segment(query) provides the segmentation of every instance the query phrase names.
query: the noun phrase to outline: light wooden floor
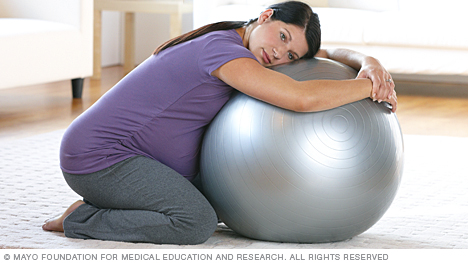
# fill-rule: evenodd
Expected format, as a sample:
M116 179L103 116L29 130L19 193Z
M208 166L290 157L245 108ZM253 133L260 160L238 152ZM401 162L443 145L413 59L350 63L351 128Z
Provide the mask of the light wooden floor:
M97 99L123 77L123 69L119 66L103 68L102 79L98 81L86 79L82 99L71 99L70 81L65 81L33 86L0 90L0 141L16 139L65 128L82 112L94 103ZM399 95L399 107L397 114L404 134L434 135L468 137L468 96L449 97L445 96L432 96L411 95L407 92L399 92L399 86L404 90L408 87L415 86L422 87L426 84L402 83L396 82ZM457 89L468 89L468 87L460 85ZM444 86L434 88L444 90Z

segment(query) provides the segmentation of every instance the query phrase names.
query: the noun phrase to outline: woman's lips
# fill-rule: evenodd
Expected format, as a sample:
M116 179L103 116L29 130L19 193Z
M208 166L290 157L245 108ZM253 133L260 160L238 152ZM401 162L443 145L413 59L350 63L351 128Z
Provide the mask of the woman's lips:
M269 55L264 51L266 50L262 49L262 53L263 59L266 64L271 64L271 61Z

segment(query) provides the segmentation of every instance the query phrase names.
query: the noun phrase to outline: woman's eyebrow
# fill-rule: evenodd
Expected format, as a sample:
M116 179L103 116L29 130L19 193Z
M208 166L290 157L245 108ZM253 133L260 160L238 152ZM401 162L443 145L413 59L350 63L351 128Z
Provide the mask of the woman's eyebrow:
M287 28L284 28L284 29L287 33L289 36L289 41L290 43L293 39L292 36L290 32ZM296 52L292 51L297 58L300 58L298 54Z
M288 29L286 28L283 29L288 33L290 41L292 40L292 36Z

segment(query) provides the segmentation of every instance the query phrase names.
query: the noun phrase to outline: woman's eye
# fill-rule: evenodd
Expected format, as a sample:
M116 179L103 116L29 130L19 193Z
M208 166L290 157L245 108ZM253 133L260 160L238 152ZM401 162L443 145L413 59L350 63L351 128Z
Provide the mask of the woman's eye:
M292 53L288 52L288 57L290 60L294 60L294 55Z
M280 33L280 37L283 42L286 38L285 34L284 33Z

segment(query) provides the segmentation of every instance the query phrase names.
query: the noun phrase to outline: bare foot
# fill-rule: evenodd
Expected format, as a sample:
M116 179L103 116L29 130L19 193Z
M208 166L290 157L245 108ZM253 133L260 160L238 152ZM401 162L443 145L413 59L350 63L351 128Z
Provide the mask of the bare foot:
M47 220L43 226L42 225L43 230L52 231L64 232L63 226L63 222L66 217L71 213L77 209L80 205L84 204L84 202L80 200L74 203L59 217Z

